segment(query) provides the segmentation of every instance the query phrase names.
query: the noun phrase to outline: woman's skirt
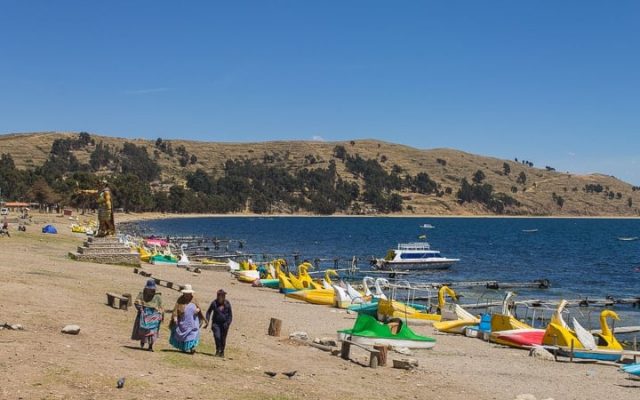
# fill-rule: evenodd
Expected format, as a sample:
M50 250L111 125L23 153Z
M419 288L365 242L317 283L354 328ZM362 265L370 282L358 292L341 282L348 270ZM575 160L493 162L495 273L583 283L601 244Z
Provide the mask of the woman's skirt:
M153 344L158 338L162 315L154 309L145 307L138 312L134 322L131 339L140 341L142 343L146 343Z
M176 333L175 328L171 330L171 334L169 339L169 343L175 348L183 352L191 352L198 346L199 342L199 336L194 339L185 341L181 341Z

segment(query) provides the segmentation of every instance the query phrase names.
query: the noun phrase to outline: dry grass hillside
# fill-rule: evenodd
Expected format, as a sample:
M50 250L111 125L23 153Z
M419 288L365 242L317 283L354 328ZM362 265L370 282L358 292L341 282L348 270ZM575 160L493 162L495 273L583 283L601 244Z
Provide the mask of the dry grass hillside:
M577 175L529 167L511 160L504 160L447 149L421 150L401 145L371 140L360 140L353 142L339 142L279 141L255 143L224 143L171 140L173 149L182 144L189 153L195 155L199 161L182 169L175 157L170 157L163 153L159 154L158 161L162 168L162 177L165 182L182 183L187 173L199 168L220 174L225 160L243 158L261 161L267 156L291 169L325 167L335 158L339 175L345 180L361 180L345 170L342 162L333 156L335 145L343 145L349 154L376 159L389 171L396 164L412 176L423 171L438 183L443 196L401 193L405 199L404 214L479 215L490 213L483 206L476 203L459 204L456 194L463 178L471 179L476 170L482 170L486 176L485 182L490 183L496 191L508 194L520 202L521 206L513 209L512 213L526 215L637 216L640 212L640 191L634 191L631 185L613 177L599 174L589 175ZM46 132L48 133L14 134L0 136L0 153L10 153L19 168L30 168L41 165L46 159L54 139L77 134L72 133ZM154 141L138 139L126 139L93 135L94 140L119 147L126 141L147 147L149 154L153 155L155 147ZM588 184L600 184L605 190L600 193L587 193L583 188ZM84 150L76 153L79 161L88 162L89 152ZM517 177L523 171L526 175L526 184L517 183ZM511 171L507 176L503 171L503 165L506 161ZM554 193L565 201L561 207L554 198Z

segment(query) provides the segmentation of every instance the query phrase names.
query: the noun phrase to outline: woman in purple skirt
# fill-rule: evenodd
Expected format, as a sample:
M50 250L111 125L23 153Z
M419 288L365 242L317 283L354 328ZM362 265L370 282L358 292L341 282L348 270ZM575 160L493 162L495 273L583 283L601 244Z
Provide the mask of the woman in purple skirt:
M183 352L194 354L199 343L200 335L200 327L205 320L200 307L194 297L194 291L190 285L186 284L181 292L182 294L178 299L176 303L172 314L170 343L173 347Z

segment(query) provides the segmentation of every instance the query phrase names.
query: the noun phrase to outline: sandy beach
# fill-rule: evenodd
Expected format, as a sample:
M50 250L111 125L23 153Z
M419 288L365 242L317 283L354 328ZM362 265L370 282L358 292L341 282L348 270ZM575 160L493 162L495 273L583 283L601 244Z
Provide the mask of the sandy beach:
M538 216L530 215L526 216L512 215L482 215L478 214L460 215L424 214L386 214L356 215L344 214L322 215L306 213L286 214L265 214L243 213L211 214L175 213L147 212L140 213L125 213L117 214L118 222L130 222L152 220L178 218L205 218L209 217L222 218L244 218L248 217L257 218L282 218L303 217L326 218L422 218L426 219L431 218L493 218L516 219L639 219L640 217L632 216L608 215L596 216L558 215L548 216ZM93 216L89 216L86 218L93 218Z
M136 312L113 309L105 304L105 293L111 291L136 295L144 286L145 278L132 272L130 267L74 262L66 256L85 240L82 235L70 233L66 219L49 218L59 229L58 236L39 233L47 217L37 215L25 234L12 229L12 238L0 238L2 252L0 292L1 323L22 324L24 331L0 330L0 365L4 378L0 393L1 399L304 399L485 399L512 400L523 394L533 395L537 399L637 399L640 394L640 382L630 380L615 367L595 364L541 361L528 356L528 352L505 348L474 339L437 333L430 327L415 327L416 332L435 337L438 345L432 350L417 351L412 355L420 364L416 370L409 372L386 367L367 369L367 354L353 349L354 362L348 362L322 351L288 341L288 333L304 330L311 337L335 337L336 330L351 327L355 317L340 310L288 300L273 290L256 288L236 282L226 271L203 271L199 274L165 266L145 266L157 277L182 284L191 283L202 305L210 303L219 287L225 289L234 308L234 322L231 328L226 359L215 358L212 334L204 330L198 353L192 356L175 352L168 343L168 330L165 323L155 352L142 351L129 339ZM283 319L283 338L266 336L270 317ZM178 296L178 291L161 288L164 304L170 309ZM64 335L59 331L67 324L79 324L82 329L78 336ZM264 371L299 371L291 380L281 375L270 379ZM169 215L131 215L118 221L165 217ZM120 377L127 378L123 390L115 387ZM396 353L389 353L391 360L407 357Z

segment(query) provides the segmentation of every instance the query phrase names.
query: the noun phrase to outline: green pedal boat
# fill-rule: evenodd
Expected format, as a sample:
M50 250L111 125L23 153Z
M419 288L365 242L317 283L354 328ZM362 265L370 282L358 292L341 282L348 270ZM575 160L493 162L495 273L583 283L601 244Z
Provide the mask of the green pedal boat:
M436 342L434 338L418 335L411 330L404 322L398 319L393 319L387 324L379 322L371 316L364 314L359 314L352 329L342 330L338 331L338 340L348 340L357 344L373 346L374 345L385 345L394 347L398 347L420 349L428 349L434 347Z

